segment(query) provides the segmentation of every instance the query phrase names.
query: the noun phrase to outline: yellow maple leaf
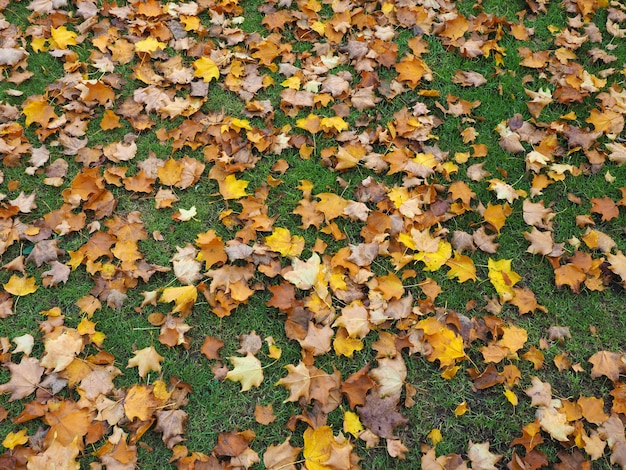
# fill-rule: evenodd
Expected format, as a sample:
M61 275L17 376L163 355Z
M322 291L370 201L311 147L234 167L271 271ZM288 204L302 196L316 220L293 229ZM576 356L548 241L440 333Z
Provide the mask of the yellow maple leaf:
M343 428L344 432L349 433L357 439L359 435L364 429L364 428L357 414L351 411L345 411L344 414L344 419Z
M455 251L454 254L454 258L447 260L445 264L450 267L450 271L447 274L448 279L457 278L458 282L462 283L470 279L476 282L476 269L473 260L469 257L461 254Z
M47 39L40 37L36 37L38 38L32 38L30 45L34 52L44 52L48 51Z
M320 124L321 129L325 132L329 132L333 129L339 132L343 131L348 129L348 125L341 117L335 116L333 117L325 117L321 119Z
M66 49L71 45L77 45L76 39L78 36L75 32L68 30L65 26L61 26L58 28L51 28L51 38L50 43L52 48Z
M140 52L151 53L157 51L158 48L162 50L166 47L166 43L158 41L158 40L151 36L143 40L137 42L134 46L136 52Z
M443 440L442 434L440 430L438 428L434 428L428 433L427 437L431 442L434 446L435 446Z
M263 370L260 361L251 353L249 351L245 357L230 357L230 361L234 364L234 368L228 372L225 378L232 381L241 383L241 392L246 391L250 389L254 386L259 387L263 380Z
M235 130L238 131L242 129L249 130L247 131L251 131L253 130L251 126L249 121L247 119L233 118L232 119L230 123L230 128Z
M175 302L175 305L172 313L180 312L182 314L189 314L197 298L197 290L194 286L175 287L170 287L164 289L159 301L164 303Z
M414 259L417 261L421 261L425 263L424 271L436 271L442 267L450 258L452 253L452 248L449 242L440 239L438 243L438 248L436 252L419 252L414 255Z
M23 107L23 112L26 117L25 123L28 128L33 123L37 123L44 127L52 120L58 117L55 113L54 108L43 98L39 99L35 99L29 100Z
M5 284L3 284L4 289L9 293L13 295L20 296L24 296L36 292L38 288L34 277L29 278L27 277L20 277L16 275L12 275L8 282Z
M518 398L516 394L511 390L507 388L506 387L503 393L504 395L507 399L513 406L517 406L518 402Z
M282 82L281 81L281 86L297 90L300 89L301 84L301 80L299 76L293 75L287 79Z
M9 432L6 436L2 443L4 447L10 450L14 449L17 445L23 445L27 443L29 439L26 428L16 432Z
M334 438L332 430L329 426L321 426L315 429L309 427L303 434L304 442L303 454L306 462L305 465L308 470L330 470L333 468L323 464L330 458L334 442Z
M180 18L181 23L184 25L185 31L196 31L200 29L202 25L199 17L193 16L181 15Z
M512 300L515 295L513 288L514 285L521 280L521 277L515 272L511 270L511 260L504 259L497 261L495 261L490 258L488 261L488 276L492 284L500 296L501 300L505 302Z
M456 417L463 416L461 415L465 414L468 410L469 409L466 401L464 401L458 405L455 409L454 413Z
M311 113L305 118L301 118L296 121L296 127L306 130L314 134L320 131L321 127L321 122L320 117L316 115Z
M249 182L245 180L237 180L234 175L230 174L225 177L222 181L218 180L219 190L222 195L225 199L237 199L246 196L245 190L248 186Z
M197 77L202 78L204 82L209 82L214 79L218 79L220 74L217 66L215 62L211 59L207 57L202 57L193 62L193 65L195 69L194 76Z
M455 333L434 317L430 317L418 322L417 328L423 330L426 338L433 350L427 356L428 361L433 362L436 360L440 360L440 367L443 368L454 365L456 361L466 358L463 348L463 338Z
M333 348L336 354L345 356L351 358L355 351L359 351L363 349L364 345L360 339L356 338L351 338L345 328L340 328L337 332L336 336L333 342Z
M282 256L297 257L301 254L305 244L304 238L296 235L292 236L289 230L281 227L276 227L271 235L265 238L265 244L273 251L280 253Z

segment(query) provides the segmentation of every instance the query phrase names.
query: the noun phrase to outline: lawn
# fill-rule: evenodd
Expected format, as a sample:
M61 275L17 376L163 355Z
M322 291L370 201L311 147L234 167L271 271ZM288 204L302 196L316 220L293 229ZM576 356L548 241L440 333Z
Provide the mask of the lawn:
M208 0L184 2L101 0L0 1L0 286L0 468L108 468L425 469L626 468L626 313L624 306L626 279L626 89L626 6L615 0L427 0L411 2Z

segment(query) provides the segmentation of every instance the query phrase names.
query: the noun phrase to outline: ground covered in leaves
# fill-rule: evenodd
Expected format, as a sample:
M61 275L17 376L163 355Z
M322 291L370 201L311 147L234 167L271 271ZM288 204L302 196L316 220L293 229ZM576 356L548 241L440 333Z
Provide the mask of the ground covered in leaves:
M288 0L264 2L228 0L167 1L1 0L0 5L0 256L0 318L1 468L145 468L216 469L310 469L404 468L449 469L626 468L626 401L623 300L626 281L626 145L623 132L626 109L626 7L617 0L412 1Z

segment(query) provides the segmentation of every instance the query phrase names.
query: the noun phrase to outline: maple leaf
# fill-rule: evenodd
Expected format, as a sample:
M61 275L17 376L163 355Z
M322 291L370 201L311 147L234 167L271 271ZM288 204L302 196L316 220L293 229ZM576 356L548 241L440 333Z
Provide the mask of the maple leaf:
M132 385L129 389L124 400L124 412L129 420L137 418L141 421L146 421L150 419L159 403L159 401L153 393L154 388L152 386L140 385Z
M276 417L273 411L273 407L271 403L267 406L263 406L257 403L254 413L255 419L259 424L267 425L275 421Z
M268 470L296 470L296 460L302 449L299 447L294 447L289 443L290 439L289 435L280 445L269 445L263 456L263 463Z
M368 315L368 311L360 301L354 301L342 309L342 314L335 321L332 326L342 326L347 330L349 337L361 339L365 337L370 331Z
M80 470L80 463L76 461L81 449L78 436L68 445L65 445L55 440L41 453L36 455L31 455L27 457L28 462L28 466L34 470L42 470L56 467L71 470Z
M334 129L335 131L340 132L348 129L348 124L342 118L338 116L332 117L325 117L320 120L320 126L321 130L325 132L329 132Z
M451 279L456 277L459 283L463 283L469 280L476 281L476 269L473 260L469 257L462 254L454 250L454 257L446 261L446 266L450 267L450 271L447 272L447 277Z
M553 407L540 407L537 411L537 417L541 425L542 429L550 434L552 438L562 442L566 442L569 440L568 436L575 430L574 426L568 424L566 414Z
M503 205L492 205L489 203L483 214L485 221L489 223L497 232L499 235L501 230L505 223L506 219L512 212L512 209L507 202Z
M78 36L75 32L69 30L64 26L60 26L57 28L51 28L51 48L66 49L71 45L78 45L76 40Z
M37 291L36 281L34 277L29 278L27 277L20 277L16 275L12 275L8 282L5 284L3 284L4 289L9 293L16 296L25 296L33 293Z
M233 363L234 368L228 372L225 378L235 382L240 382L242 392L250 389L254 386L256 387L260 386L263 380L263 369L260 361L251 353L249 351L245 357L239 357L231 356L229 360Z
M550 384L546 382L542 382L538 377L532 377L531 380L532 386L525 391L526 395L531 396L531 406L535 406L548 407L552 398L552 393Z
M397 399L393 396L382 398L376 393L369 393L366 398L365 406L357 407L357 411L363 424L376 435L388 439L398 439L393 433L397 427L402 426L408 422L408 419L400 414L397 410Z
M219 79L220 73L218 67L214 61L207 57L202 57L193 62L193 65L195 69L194 76L197 77L202 78L204 82L209 82L214 79Z
M406 365L401 355L397 354L395 358L383 358L379 360L379 366L370 371L370 375L379 386L377 393L381 398L392 397L399 399L401 391L407 375Z
M315 284L319 273L321 260L317 253L313 253L309 259L305 262L297 258L293 258L292 263L292 270L283 274L284 279L290 282L298 288L298 289L307 290L311 289Z
M436 271L442 267L450 258L452 254L452 247L449 242L440 239L437 243L437 248L435 251L423 252L419 252L414 255L414 259L425 263L424 271Z
M205 340L200 350L208 359L222 359L218 351L224 346L224 342L220 339L208 336Z
M45 354L41 360L41 366L52 369L56 372L62 371L70 365L74 359L82 350L84 346L83 337L74 329L67 329L55 337L51 336L47 337L44 343L45 349Z
M602 215L601 221L609 221L619 216L619 210L617 206L613 200L607 197L602 198L591 198L592 205L591 212L597 213Z
M190 314L191 310L197 299L197 291L196 287L189 285L191 286L173 287L165 288L158 301L168 303L174 301L175 305L171 313L177 313L179 312L184 315Z
M270 247L270 249L279 253L283 256L294 257L298 257L304 248L305 242L304 238L296 235L292 236L289 230L281 227L275 227L272 235L265 238L265 244Z
M6 436L2 443L3 447L8 448L6 449L13 450L17 446L23 445L27 443L29 438L27 434L27 429L23 429L17 432L9 432Z
M509 301L514 298L515 293L512 287L522 279L517 273L511 270L511 260L502 259L502 260L495 261L489 258L488 263L488 276L491 282L503 301Z
M31 394L37 387L46 368L41 366L36 358L32 358L24 356L19 364L9 362L5 364L11 373L11 379L6 383L0 385L0 394L11 393L9 401L19 400Z
M496 463L502 459L502 455L496 455L490 452L489 449L490 444L487 442L481 444L473 443L470 439L468 451L468 457L472 463L472 469L481 470L497 470Z
M188 420L188 416L185 411L178 409L172 410L160 410L155 412L157 423L154 430L162 433L162 440L170 450L185 439L183 437L184 431L184 423Z
M134 50L137 52L148 53L150 54L159 50L164 50L167 44L159 41L155 37L149 36L148 38L138 41L134 45Z
M54 408L45 414L44 420L50 427L47 438L63 445L68 446L78 438L80 439L87 434L90 425L93 418L92 412L87 408L82 407L77 403L70 400L65 400L60 403L59 408Z
M305 397L308 399L310 384L311 379L309 370L304 363L300 362L297 367L290 364L286 365L285 367L289 372L287 376L279 380L275 385L282 385L289 390L290 394L288 398L284 401L286 402L290 401L294 402L298 401L301 397Z
M525 232L523 234L524 238L531 243L531 244L526 251L533 254L547 255L551 255L554 248L554 241L552 237L552 232L542 232L533 227L531 233Z
M238 199L247 195L246 194L245 190L250 182L244 180L237 180L235 176L231 174L226 176L223 180L218 180L219 190L223 197L227 200L234 199Z
M432 362L439 359L441 368L446 367L453 366L457 360L463 360L466 356L463 347L463 338L455 333L435 318L431 317L417 323L417 328L423 330L427 340L433 350L428 354L427 359Z
M306 468L310 470L328 470L332 468L323 464L331 457L332 447L334 443L334 438L332 430L329 426L322 426L316 429L308 427L303 434L304 441L303 454L304 455Z
M590 357L588 360L593 366L591 373L591 375L594 379L603 375L607 377L614 382L618 381L620 372L624 366L623 355L609 351L599 351Z
M164 359L156 350L153 346L151 346L134 352L134 357L128 360L127 368L134 367L138 367L140 377L145 378L150 371L161 372L161 363Z

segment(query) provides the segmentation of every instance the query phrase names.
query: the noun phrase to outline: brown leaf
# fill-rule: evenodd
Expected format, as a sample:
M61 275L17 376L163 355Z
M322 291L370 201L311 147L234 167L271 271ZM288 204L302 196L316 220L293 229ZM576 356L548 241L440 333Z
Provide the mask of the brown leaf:
M38 359L24 356L19 364L9 362L5 364L11 373L11 379L6 383L0 385L0 393L11 393L9 401L18 400L24 398L34 392L40 382L45 369L40 365Z
M255 419L259 424L268 425L276 420L276 416L273 412L273 407L271 403L267 406L263 406L257 403L254 413Z
M222 359L219 353L219 349L220 349L224 346L224 342L220 339L209 336L207 336L200 350L209 360L220 360Z
M302 448L298 447L292 447L289 442L291 437L289 435L282 443L277 446L275 445L270 445L266 450L263 457L263 463L268 470L296 470L296 466L295 462L297 461Z
M486 83L487 83L487 79L481 74L477 72L473 71L462 71L460 70L453 76L452 80L453 82L465 87L473 86L478 87Z
M162 439L166 446L170 449L184 440L183 436L184 432L184 423L188 420L188 416L186 412L179 409L173 410L160 410L155 413L157 419L157 423L154 430L162 433Z
M625 363L623 359L623 355L609 351L600 351L589 357L589 362L593 364L591 375L594 379L604 375L614 382L618 381L621 370L625 367Z
M531 380L532 386L524 391L531 399L531 406L539 406L546 407L550 406L550 402L552 398L552 389L550 384L546 382L542 382L538 377L532 377Z
M367 394L365 405L356 408L363 424L376 435L388 439L397 439L394 434L395 429L406 424L409 421L397 411L397 400L393 397L381 398L376 392Z

